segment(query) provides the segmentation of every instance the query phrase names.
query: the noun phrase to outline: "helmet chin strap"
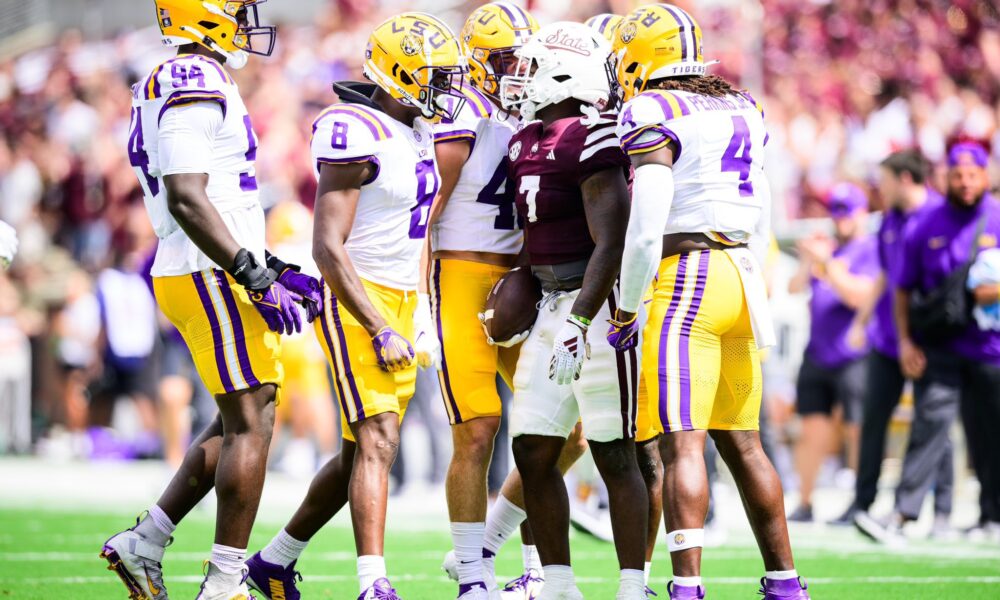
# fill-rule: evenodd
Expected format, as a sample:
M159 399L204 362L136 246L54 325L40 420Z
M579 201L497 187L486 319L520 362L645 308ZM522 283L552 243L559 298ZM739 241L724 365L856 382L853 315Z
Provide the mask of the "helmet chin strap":
M404 103L419 109L423 118L430 119L436 116L434 112L429 106L419 103L414 97L399 86L376 67L366 63L363 67L364 74L375 83L384 89L392 90L401 95Z
M206 34L197 28L188 26L180 26L181 30L192 34L202 40L201 44L224 57L227 66L235 70L239 70L245 67L248 62L249 56L247 52L238 50L233 52L227 51L222 48Z

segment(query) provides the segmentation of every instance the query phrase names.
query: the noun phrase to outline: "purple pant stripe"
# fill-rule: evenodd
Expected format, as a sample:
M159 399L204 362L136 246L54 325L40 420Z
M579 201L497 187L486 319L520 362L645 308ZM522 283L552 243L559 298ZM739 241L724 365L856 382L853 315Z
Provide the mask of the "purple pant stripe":
M691 329L699 311L700 305L704 292L709 264L711 256L709 252L703 251L699 259L698 273L692 302L682 323L679 340L680 392L680 411L681 425L684 430L694 429L691 419L691 370L689 344Z
M623 438L628 439L634 437L634 410L632 410L632 400L629 396L630 383L628 377L625 352L615 352L620 399L620 413L622 418L623 434ZM613 317L616 313L616 308L615 289L608 298L609 311ZM629 416L631 411L632 417Z
M660 419L666 431L671 432L669 419L668 402L668 391L667 370L669 347L668 342L670 323L677 310L683 291L684 282L686 275L687 262L688 254L684 254L679 257L678 269L675 277L673 293L670 304L661 325L658 360L658 400Z
M331 310L338 339L341 350L340 355L344 365L344 377L348 382L351 395L357 411L357 422L366 418L362 400L353 377L349 356L349 349L347 345L342 323L340 317L337 301L331 290Z
M236 351L242 375L250 387L260 386L260 382L254 375L249 357L244 328L235 297L224 272L216 269L215 276L222 296L225 302L234 332Z
M236 391L229 374L224 355L224 350L221 341L221 328L208 292L202 272L194 272L192 277L202 305L206 312L211 328L216 364L220 377L221 382L226 393L230 393Z
M434 260L433 282L434 288L434 313L437 321L436 330L439 341L441 345L441 362L440 379L443 384L442 390L451 408L455 424L462 423L463 420L458 407L451 387L443 336L441 312L441 291L440 280L441 264L440 260Z
M628 351L629 368L631 388L631 398L633 419L632 424L632 432L634 437L637 431L638 412L638 383L640 378L638 360L638 354L636 348L633 348Z
M337 393L345 419L349 421L349 411L346 401L346 397L336 360L337 355L335 351L326 315L325 314L320 317L320 321L325 343L329 352L331 369L333 374L333 378L337 388ZM333 299L325 299L330 303Z

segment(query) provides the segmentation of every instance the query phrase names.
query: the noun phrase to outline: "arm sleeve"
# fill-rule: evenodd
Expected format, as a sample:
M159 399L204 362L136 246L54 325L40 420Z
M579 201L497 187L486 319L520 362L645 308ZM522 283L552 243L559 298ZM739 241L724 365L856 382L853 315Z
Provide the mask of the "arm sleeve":
M658 164L647 164L636 168L631 209L625 242L620 280L620 307L627 312L637 312L646 291L656 272L662 253L662 237L668 219L674 191L672 168Z
M167 110L160 119L158 138L158 152L161 175L191 173L208 173L207 165L212 165L216 135L224 120L222 107L214 102L205 101L175 106Z

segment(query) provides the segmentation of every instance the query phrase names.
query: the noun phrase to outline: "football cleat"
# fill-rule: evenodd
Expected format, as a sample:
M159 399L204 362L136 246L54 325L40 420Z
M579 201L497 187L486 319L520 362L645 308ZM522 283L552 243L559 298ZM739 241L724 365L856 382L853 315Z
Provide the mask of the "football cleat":
M490 600L490 595L485 584L482 582L475 582L470 584L461 584L459 587L459 591L458 600Z
M703 586L685 586L675 585L672 581L668 583L667 589L669 600L699 600L705 598L705 590Z
M457 559L454 550L450 550L446 554L441 567L446 573L450 579L457 582L459 578L457 568Z
M165 548L149 542L132 528L114 535L106 541L99 556L108 562L108 570L115 571L126 587L131 600L168 600L168 595L163 580L161 563ZM173 541L171 537L167 545Z
M368 588L358 596L357 600L401 600L396 591L391 585L388 579L383 577L378 579Z
M902 531L902 520L900 516L894 514L882 519L875 518L866 511L860 511L854 515L854 523L859 532L876 542L884 544L890 547L900 547L906 544L906 539Z
M761 587L758 592L766 600L809 600L810 597L807 592L807 586L801 578L781 580L773 580L765 578L761 578Z
M266 561L261 558L260 552L258 552L245 562L248 570L247 583L251 588L259 592L269 600L299 600L301 596L297 588L296 583L302 580L301 574L294 570L295 560L286 568Z
M195 600L258 600L250 592L247 585L248 570L245 566L239 583L235 588L227 586L223 588L221 583L215 580L211 579L211 575L218 573L219 568L209 561L205 561L205 578L197 595Z
M508 582L499 593L502 600L534 600L538 598L544 586L544 579L538 571L534 569L529 569L519 577Z
M658 594L651 588L647 585L645 589L646 598L649 598L658 597Z

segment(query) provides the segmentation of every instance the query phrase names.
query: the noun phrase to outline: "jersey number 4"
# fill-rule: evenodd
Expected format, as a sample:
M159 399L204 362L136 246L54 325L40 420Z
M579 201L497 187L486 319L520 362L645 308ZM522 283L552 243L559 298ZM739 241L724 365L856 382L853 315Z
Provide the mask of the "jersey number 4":
M751 152L751 139L748 124L742 116L732 116L734 133L722 158L721 167L722 172L738 172L740 184L739 188L741 197L748 197L754 194L752 183L749 179L752 161Z
M477 202L498 207L498 213L494 221L494 230L513 230L518 228L513 190L508 180L508 161L505 157L501 162L490 180L478 195Z
M150 162L148 154L145 149L143 134L142 107L134 107L131 112L132 123L128 143L128 156L130 165L140 171L145 182L143 186L147 196L154 197L159 194L159 182L157 178L150 176L149 167Z

